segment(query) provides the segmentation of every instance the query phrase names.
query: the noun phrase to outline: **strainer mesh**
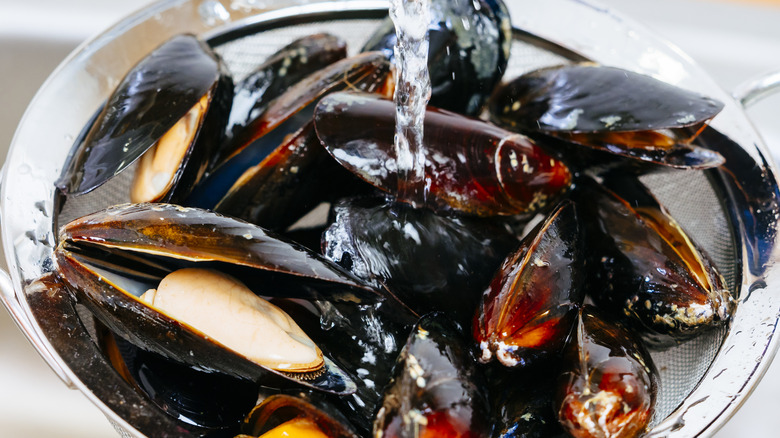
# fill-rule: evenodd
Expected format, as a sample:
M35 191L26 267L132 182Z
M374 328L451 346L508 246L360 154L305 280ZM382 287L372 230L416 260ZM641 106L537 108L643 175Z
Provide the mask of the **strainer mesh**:
M647 176L642 179L684 228L710 255L731 289L734 290L736 268L734 242L729 224L715 192L704 173L680 171ZM377 20L348 20L306 24L265 31L226 43L216 49L228 66L236 82L244 78L267 57L279 48L300 37L318 32L328 32L346 39L351 54L356 53L375 29ZM660 374L661 385L653 425L668 416L690 393L701 379L717 353L726 333L724 328L665 351L653 351L652 355ZM79 216L119 203L128 202L128 188L132 180L133 169L129 169L90 194L67 200L58 218L60 225ZM569 62L566 58L516 39L512 47L512 54L505 78L510 79L533 69Z

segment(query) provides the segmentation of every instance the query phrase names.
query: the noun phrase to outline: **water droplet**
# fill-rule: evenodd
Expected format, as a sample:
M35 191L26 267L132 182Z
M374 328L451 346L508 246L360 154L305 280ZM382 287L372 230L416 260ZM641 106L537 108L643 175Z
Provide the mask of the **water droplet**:
M208 26L213 26L222 23L228 22L230 19L230 14L224 6L220 2L213 0L206 0L201 3L198 8L198 12L203 22Z
M31 168L28 164L24 163L20 165L17 170L20 175L25 175L30 173L32 169Z

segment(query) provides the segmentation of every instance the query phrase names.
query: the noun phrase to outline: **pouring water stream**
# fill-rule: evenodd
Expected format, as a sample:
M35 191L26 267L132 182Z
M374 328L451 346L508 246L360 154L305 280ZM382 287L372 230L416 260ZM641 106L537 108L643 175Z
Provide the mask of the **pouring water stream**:
M395 27L397 38L395 49L396 73L396 85L394 97L396 108L396 130L394 139L400 199L408 200L414 207L423 207L416 204L413 200L421 200L425 201L429 182L425 178L425 166L426 158L423 143L423 124L426 106L431 96L431 85L428 70L428 28L430 21L430 10L429 0L392 0L389 12Z

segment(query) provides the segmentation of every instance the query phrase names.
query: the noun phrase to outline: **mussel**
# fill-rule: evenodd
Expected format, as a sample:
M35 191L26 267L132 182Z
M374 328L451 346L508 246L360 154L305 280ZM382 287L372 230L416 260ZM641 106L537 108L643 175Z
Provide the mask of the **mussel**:
M234 96L226 133L227 143L246 126L263 114L271 101L283 93L287 89L308 76L345 57L347 53L346 43L338 37L324 33L319 33L300 38L281 48L262 63L244 79L235 85ZM219 150L220 156L214 159L218 163L231 156L236 151L226 148Z
M466 343L462 330L442 313L434 313L424 316L413 330L397 360L392 379L385 391L383 400L374 424L374 435L385 438L450 437L461 437L465 438L486 436L489 428L488 421L489 410L483 377Z
M428 158L425 165L426 190L423 199L397 199L418 206L427 206L435 211L480 216L513 215L535 211L549 204L569 187L571 174L565 165L549 156L527 137L511 133L482 121L429 107L425 115L423 149ZM314 119L318 137L334 158L361 178L395 196L404 191L399 188L404 182L397 175L393 144L395 109L393 102L370 95L354 93L337 93L326 97L316 106Z
M280 437L333 438L360 438L343 415L325 402L319 401L316 406L303 396L295 396L283 394L269 396L252 410L243 421L242 433L235 438L275 438Z
M431 84L431 94L430 105L475 117L506 69L511 49L512 33L508 11L502 0L432 0L430 11L428 65ZM393 22L388 17L363 47L364 51L382 50L388 57L393 58L397 38Z
M585 306L579 313L574 334L565 350L564 362L555 404L561 424L567 432L577 438L629 438L641 434L651 419L655 403L658 374L648 353L637 338L622 326L604 319L592 306Z
M638 163L689 169L702 169L720 166L725 161L719 153L691 144L709 121L721 111L724 105L714 99L682 89L644 75L617 68L585 63L544 68L526 74L496 89L489 104L491 119L503 127L527 134L534 133L537 140L563 150L569 157L568 164L584 161L588 164L601 160L610 160L593 154L588 148L602 152L607 156L625 158ZM571 143L585 147L572 147Z
M242 129L226 144L221 147L231 151L231 158L217 167L196 187L191 195L186 201L187 205L205 208L213 208L235 183L249 168L258 164L282 144L287 142L289 135L297 135L304 126L310 122L314 105L324 96L335 91L350 89L391 96L394 88L392 66L379 52L368 52L336 62L308 76L288 89L270 103L262 114Z
M167 202L184 199L192 187L204 174L222 138L232 98L232 80L220 59L207 45L192 35L178 35L165 42L131 69L116 88L81 143L75 146L56 184L64 194L77 195L93 190L141 158L130 193L133 202Z
M135 345L197 369L214 371L240 378L247 378L274 387L303 386L343 394L355 392L354 382L327 357L284 312L256 296L245 286L262 295L357 301L377 298L375 293L328 261L295 244L268 234L258 227L209 212L164 204L144 204L113 207L73 221L62 228L55 254L59 275L76 292L79 299L106 326ZM281 344L254 354L242 345L258 339ZM246 328L258 324L267 328L264 334L245 340ZM226 314L212 319L211 311ZM164 304L172 297L172 304Z
M373 191L373 187L364 183L337 163L322 147L310 122L288 138L258 164L250 168L239 177L227 193L214 208L214 211L242 219L272 230L283 230L297 221L304 215L323 202L330 202L342 196L356 195Z
M554 408L554 390L559 370L556 364L539 370L518 372L502 366L490 366L486 372L492 410L492 432L490 436L494 438L564 438L569 436L561 426Z
M574 202L566 200L559 205L523 239L519 249L507 258L483 295L479 308L474 317L473 336L481 351L480 361L488 362L495 356L503 365L511 367L524 366L558 354L569 336L578 310L584 300L585 260L585 247Z
M598 306L645 335L646 340L660 347L674 345L698 334L725 324L733 310L734 300L717 268L705 253L639 181L630 176L618 177L614 175L604 180L612 190L591 181L582 181L575 195L587 228L587 235L591 266L588 292Z
M427 209L414 209L404 204L388 203L380 198L344 199L333 207L334 221L322 236L324 255L344 267L358 277L379 287L385 287L419 315L440 310L465 325L470 324L480 295L503 259L517 246L518 240L510 229L502 222L478 218L461 218L440 216Z
M375 303L320 300L309 302L291 299L276 299L272 301L301 323L302 328L317 344L325 346L329 355L336 364L340 365L356 384L356 393L345 397L329 397L329 402L346 414L363 436L371 435L372 423L385 387L390 379L393 365L408 336L420 317L400 303L389 298Z

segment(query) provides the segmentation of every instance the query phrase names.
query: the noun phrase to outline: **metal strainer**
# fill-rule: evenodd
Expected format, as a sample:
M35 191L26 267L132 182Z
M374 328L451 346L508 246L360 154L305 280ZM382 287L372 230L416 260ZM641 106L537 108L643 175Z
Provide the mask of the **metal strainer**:
M131 66L174 33L192 32L209 41L227 63L236 80L240 80L269 55L297 37L324 31L343 37L354 54L388 10L385 1L223 0L166 0L130 17L75 51L46 82L27 111L12 144L2 182L2 235L11 275L0 275L3 301L34 346L68 386L80 389L105 413L123 436L156 436L159 423L145 411L145 402L112 370L93 343L91 317L63 299L62 295L33 281L52 270L51 258L58 224L127 199L128 171L90 194L57 205L53 182L59 175L75 137ZM726 107L701 137L701 143L722 153L728 161L721 169L705 172L675 172L644 177L644 181L698 243L710 254L740 303L729 326L653 356L662 378L651 436L707 436L715 432L743 402L768 367L777 345L775 336L780 300L770 289L778 284L776 223L780 209L776 176L761 141L744 114L742 105L777 82L762 83L745 88L735 101L686 57L633 22L595 4L580 0L509 0L516 35L506 79L543 66L587 59L644 73L726 102Z

